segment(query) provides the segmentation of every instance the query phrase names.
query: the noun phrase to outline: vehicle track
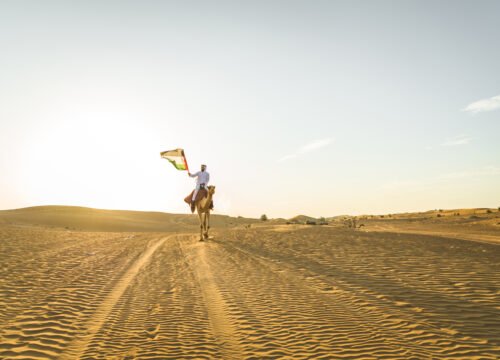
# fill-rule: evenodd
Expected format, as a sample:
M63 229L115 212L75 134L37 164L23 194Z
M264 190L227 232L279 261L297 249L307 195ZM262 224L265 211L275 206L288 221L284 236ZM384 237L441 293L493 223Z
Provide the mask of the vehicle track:
M112 290L103 300L98 306L92 316L84 327L83 331L83 335L79 336L71 343L60 357L62 359L71 359L80 358L85 351L88 345L104 323L116 304L139 272L147 263L151 257L159 247L165 243L165 241L174 235L171 235L152 242L141 256L133 263L130 266L123 276L118 281Z
M221 353L225 359L238 359L243 357L242 348L237 338L237 334L230 316L226 302L219 289L212 272L211 266L207 260L207 248L218 246L209 242L202 243L198 241L191 235L186 241L179 241L179 245L185 257L188 261L202 291L214 335L219 344Z

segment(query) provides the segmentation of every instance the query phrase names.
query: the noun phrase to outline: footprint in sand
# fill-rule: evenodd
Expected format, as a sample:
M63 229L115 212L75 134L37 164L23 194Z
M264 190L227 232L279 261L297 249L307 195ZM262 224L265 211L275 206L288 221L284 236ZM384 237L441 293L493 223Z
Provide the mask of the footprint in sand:
M154 315L159 313L161 309L161 305L160 304L156 304L151 307L150 306L149 313L153 315Z
M149 340L157 340L159 337L159 333L158 335L161 326L162 325L158 324L157 325L153 327L149 327L146 331L147 336Z

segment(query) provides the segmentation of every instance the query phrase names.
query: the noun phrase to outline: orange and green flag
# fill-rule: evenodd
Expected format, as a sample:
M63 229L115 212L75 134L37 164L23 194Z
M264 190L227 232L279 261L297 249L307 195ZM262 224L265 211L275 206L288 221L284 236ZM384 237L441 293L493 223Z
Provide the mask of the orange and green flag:
M176 150L171 150L165 151L160 153L161 157L167 160L174 165L176 169L181 170L189 170L185 155L183 149L174 149Z

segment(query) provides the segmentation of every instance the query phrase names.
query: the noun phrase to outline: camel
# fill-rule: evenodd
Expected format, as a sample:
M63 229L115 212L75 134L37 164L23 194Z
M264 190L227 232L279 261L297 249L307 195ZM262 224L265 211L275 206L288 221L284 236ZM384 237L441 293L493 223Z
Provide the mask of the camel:
M195 202L195 206L199 217L200 223L200 241L208 240L208 234L210 227L210 205L212 201L213 196L215 192L215 186L208 186L207 188L208 192L207 196L200 199Z

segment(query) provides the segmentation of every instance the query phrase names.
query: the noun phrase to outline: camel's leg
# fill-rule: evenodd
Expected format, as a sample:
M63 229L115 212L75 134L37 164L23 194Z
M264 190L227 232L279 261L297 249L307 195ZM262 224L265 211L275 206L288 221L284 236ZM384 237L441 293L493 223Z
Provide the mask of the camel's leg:
M205 240L207 239L206 235L207 231L207 214L205 213L203 213L203 239Z
M210 214L209 210L206 214L206 227L205 238L208 239L209 237L210 221Z
M208 213L205 213L204 216L204 239L207 240L208 238Z
M199 211L198 212L200 224L200 241L203 241L203 221L204 223L203 217L203 213Z

